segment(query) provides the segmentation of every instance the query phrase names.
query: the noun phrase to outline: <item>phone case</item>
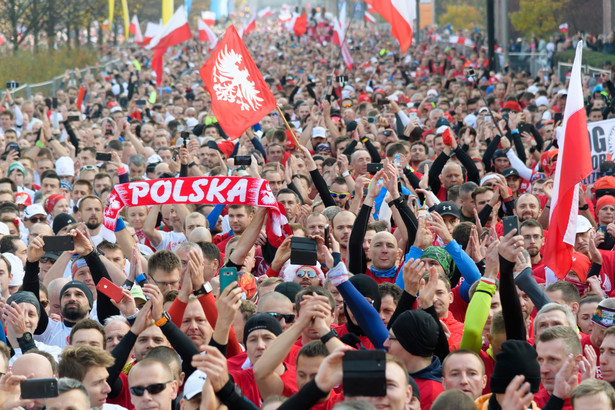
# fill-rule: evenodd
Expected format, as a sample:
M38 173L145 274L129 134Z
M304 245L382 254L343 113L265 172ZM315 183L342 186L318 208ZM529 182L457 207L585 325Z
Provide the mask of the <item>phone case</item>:
M99 282L96 287L98 291L104 294L116 302L119 303L123 297L123 293L121 288L110 281L106 278L103 277Z
M222 292L226 287L230 285L230 283L238 281L238 277L236 268L222 268L219 273L220 285L220 292Z

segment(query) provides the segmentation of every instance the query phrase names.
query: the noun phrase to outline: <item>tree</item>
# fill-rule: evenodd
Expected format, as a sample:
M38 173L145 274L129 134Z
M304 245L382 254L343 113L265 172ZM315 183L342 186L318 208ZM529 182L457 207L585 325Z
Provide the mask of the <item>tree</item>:
M35 35L40 31L41 25L41 20L44 15L39 0L2 0L0 3L0 11L1 25L3 30L7 35L8 41L12 43L14 53L18 50L20 44L30 35Z
M478 20L474 18L468 18L468 16L480 16L480 11L474 6L466 4L451 4L446 7L446 12L440 16L439 21L440 25L445 25L450 24L455 29L473 29L475 24ZM480 27L484 25L479 22L476 25Z
M535 35L538 37L543 37L557 30L559 23L559 16L562 16L568 4L569 0L520 0L520 7L518 11L510 14L511 21L516 30L520 31L524 36Z

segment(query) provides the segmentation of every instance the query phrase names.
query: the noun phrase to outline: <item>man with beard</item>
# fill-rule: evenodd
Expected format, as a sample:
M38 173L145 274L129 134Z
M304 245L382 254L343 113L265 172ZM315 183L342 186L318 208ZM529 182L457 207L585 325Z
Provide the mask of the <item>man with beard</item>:
M86 196L80 200L78 207L79 219L84 222L95 246L97 246L104 240L114 243L116 242L115 234L111 231L102 225L104 207L101 199L95 196Z
M545 267L542 256L540 252L544 242L543 228L537 220L533 219L527 219L519 226L519 234L524 238L524 247L530 255L532 266L533 276L545 280Z
M541 207L540 202L536 196L529 193L525 193L517 198L515 202L514 212L518 217L520 222L523 222L529 219L537 219L541 211Z

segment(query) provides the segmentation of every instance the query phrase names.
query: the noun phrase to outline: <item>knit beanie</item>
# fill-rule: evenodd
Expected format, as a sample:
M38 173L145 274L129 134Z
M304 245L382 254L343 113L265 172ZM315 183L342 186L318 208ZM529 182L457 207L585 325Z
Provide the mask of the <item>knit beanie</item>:
M428 357L434 354L438 339L439 329L435 319L429 314L422 310L411 310L403 313L396 319L391 328L398 341L407 352L415 356Z
M92 293L86 284L83 282L75 280L72 280L64 285L60 293L60 300L64 294L67 289L72 288L78 288L83 291L87 298L89 303L90 308L92 308L93 304L93 297Z
M34 305L40 318L40 304L33 292L27 291L19 291L11 295L7 300L7 304L11 305L14 302L18 304L21 303L29 303Z
M494 370L491 378L490 385L492 393L505 393L506 389L515 376L520 375L525 375L525 381L530 383L530 389L532 393L537 393L541 384L540 367L537 361L537 354L534 348L530 344L525 341L515 340L508 340L503 343L501 352L496 355Z
M245 347L246 342L250 333L257 330L264 329L272 332L276 337L282 333L282 328L280 324L277 319L270 315L266 313L257 313L248 319L244 327L244 331L243 342Z
M376 280L369 276L360 274L352 276L349 280L359 292L362 296L370 298L373 302L373 307L378 311L380 311L381 299L378 287Z

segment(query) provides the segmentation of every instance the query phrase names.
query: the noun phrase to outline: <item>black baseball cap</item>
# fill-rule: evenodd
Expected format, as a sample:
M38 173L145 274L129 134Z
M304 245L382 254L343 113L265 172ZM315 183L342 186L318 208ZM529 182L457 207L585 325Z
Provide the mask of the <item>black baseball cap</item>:
M502 175L506 178L510 176L513 176L520 177L519 173L518 172L515 168L506 168L502 173Z
M453 202L449 201L445 201L435 205L434 210L436 212L440 215L442 216L446 215L450 215L455 217L459 219L460 217L460 212L458 208Z

